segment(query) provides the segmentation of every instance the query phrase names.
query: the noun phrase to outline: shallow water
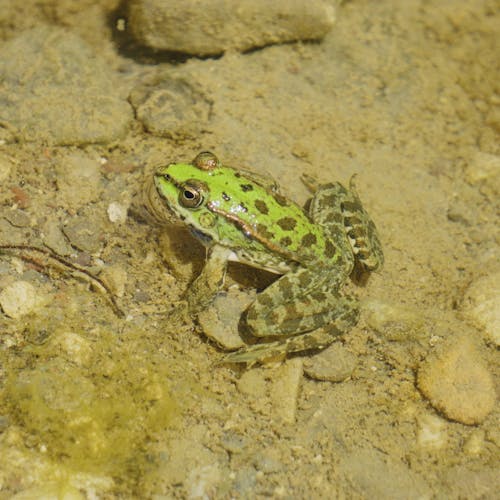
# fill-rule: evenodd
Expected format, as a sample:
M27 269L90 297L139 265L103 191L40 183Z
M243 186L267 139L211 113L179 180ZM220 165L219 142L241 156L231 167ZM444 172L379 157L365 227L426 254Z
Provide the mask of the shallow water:
M1 314L0 498L29 498L66 493L72 497L245 498L265 497L436 498L494 498L498 489L498 405L475 425L459 423L420 392L416 377L424 361L472 338L474 352L462 366L480 366L484 377L498 381L498 356L486 326L466 315L467 287L481 277L498 274L498 47L496 2L386 2L347 2L338 8L336 25L322 42L270 46L244 54L230 53L216 59L175 59L123 45L127 33L113 31L116 1L71 8L66 2L44 2L49 8L23 12L16 2L6 2L0 33L7 44L20 32L42 23L67 27L67 32L82 38L101 59L97 71L109 70L124 125L110 130L90 127L85 140L74 139L72 126L56 128L72 145L54 145L50 118L65 110L51 92L46 115L32 115L28 133L7 127L0 111L1 244L44 245L101 276L112 287L126 319L114 315L105 296L80 277L48 271L43 262L27 263L9 254L0 258L0 290L22 280L33 284L33 308L15 319ZM380 230L386 265L362 287L348 286L363 301L362 321L338 342L355 361L346 380L339 382L319 381L302 374L314 360L312 354L251 369L218 365L222 351L206 337L187 312L181 295L203 264L206 252L186 231L160 227L142 218L140 193L145 179L158 164L192 159L201 150L213 150L223 162L275 177L286 194L302 204L308 196L299 176L305 172L324 180L347 181L356 172L359 194ZM226 284L261 289L272 278L235 265L227 275ZM94 101L110 90L104 85L80 98ZM471 410L465 401L458 411L459 421ZM86 143L95 129L101 143ZM92 78L92 57L83 75Z

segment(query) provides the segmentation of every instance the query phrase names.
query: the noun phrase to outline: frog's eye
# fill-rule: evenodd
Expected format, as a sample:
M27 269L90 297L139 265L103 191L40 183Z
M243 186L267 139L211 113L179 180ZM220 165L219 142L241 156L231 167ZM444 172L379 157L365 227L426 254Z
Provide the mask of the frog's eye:
M180 187L179 196L179 202L183 207L188 208L198 208L202 204L204 200L203 190L203 184L198 182L193 181L193 182L188 181Z

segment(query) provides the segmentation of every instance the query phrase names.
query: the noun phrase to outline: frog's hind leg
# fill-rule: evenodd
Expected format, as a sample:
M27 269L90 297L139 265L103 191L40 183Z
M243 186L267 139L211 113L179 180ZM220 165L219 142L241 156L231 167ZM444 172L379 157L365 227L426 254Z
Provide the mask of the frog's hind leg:
M381 268L384 262L384 258L381 244L376 227L374 223L364 208L358 195L355 185L355 176L353 175L350 180L349 189L345 198L342 202L342 212L347 233L356 259L366 271L373 271Z
M223 358L225 362L255 362L279 355L307 350L324 348L332 342L335 337L347 331L357 323L359 316L357 300L330 290L324 292L321 288L305 290L301 295L294 294L287 301L283 295L277 296L277 290L272 290L267 295L269 288L258 296L256 300L249 308L246 317L246 323L254 337L261 337L265 342L246 347ZM287 287L279 282L283 279L286 283L286 275L269 287ZM279 336L278 340L268 342L266 337Z
M382 267L384 259L381 245L375 225L363 206L355 187L355 176L352 175L348 189L338 182L320 185L315 179L309 176L303 176L303 181L309 189L315 193L309 207L309 215L315 223L323 226L344 255L354 255L354 259L367 271L373 271Z
M234 363L249 363L251 364L268 359L292 353L324 348L331 344L337 336L341 335L356 323L359 315L357 309L346 305L343 312L339 313L337 308L337 318L329 324L325 326L309 332L290 337L283 338L275 341L249 346L224 356L221 362ZM343 297L347 304L349 299Z

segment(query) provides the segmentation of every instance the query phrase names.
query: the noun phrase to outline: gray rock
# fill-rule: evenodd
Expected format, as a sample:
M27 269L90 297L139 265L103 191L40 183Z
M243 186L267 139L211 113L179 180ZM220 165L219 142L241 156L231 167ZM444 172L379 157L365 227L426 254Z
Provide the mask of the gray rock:
M194 83L183 77L167 74L139 85L131 92L130 100L136 112L137 119L142 122L147 131L155 135L177 139L192 138L197 136L208 126L212 103Z
M321 40L331 28L335 20L335 11L332 5L324 0L276 0L272 2L264 0L174 0L167 2L163 0L130 0L129 5L129 26L134 37L142 44L154 49L182 52L201 56L219 54L229 50L243 51L272 44L301 40Z
M75 217L68 221L66 225L62 229L68 239L73 246L80 250L91 254L99 251L101 247L101 229L95 221L91 221L85 218Z
M25 32L0 46L0 123L19 141L41 141L61 145L67 144L104 143L124 136L133 117L130 105L117 94L117 86L112 73L104 61L99 58L86 43L77 36L63 29L42 27Z
M498 347L500 344L500 271L496 271L479 278L472 283L466 292L463 303L463 310L466 316L479 328L485 332L487 339Z
M304 364L304 372L310 377L317 380L340 382L345 380L350 377L356 365L356 357L350 352L340 343L334 343L331 346L312 358L306 360Z

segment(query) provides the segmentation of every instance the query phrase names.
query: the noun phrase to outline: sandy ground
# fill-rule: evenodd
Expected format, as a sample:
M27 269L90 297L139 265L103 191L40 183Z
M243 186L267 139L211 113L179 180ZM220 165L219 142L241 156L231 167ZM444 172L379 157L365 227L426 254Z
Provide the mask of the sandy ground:
M2 244L46 246L109 282L125 317L115 315L105 295L82 274L49 272L45 256L27 264L13 251L0 260L0 288L23 282L27 310L0 316L0 498L9 498L185 498L495 498L500 489L498 469L498 404L470 426L465 415L482 404L483 379L498 381L498 355L491 327L465 314L468 286L483 278L494 287L498 275L499 66L500 4L496 1L388 1L349 1L338 7L336 25L321 43L293 43L206 59L169 57L138 51L114 25L123 5L88 1L73 9L68 2L38 2L23 12L16 2L4 1L0 34L7 43L23 30L43 24L62 26L83 39L104 61L119 83L117 91L134 105L135 116L123 136L100 144L56 146L45 139L26 141L5 131L0 148L2 163L0 230ZM191 159L201 150L212 150L226 163L273 175L287 195L303 204L308 197L299 175L305 171L323 180L347 181L357 172L359 193L378 227L384 247L386 266L356 292L364 305L361 322L338 342L354 363L343 382L318 381L302 373L312 355L249 369L216 364L222 353L188 314L181 295L203 263L204 251L186 232L156 226L142 217L140 191L155 165ZM480 365L470 401L460 401L456 419L418 389L418 369L438 350L472 341L464 367ZM162 123L151 104L142 106L148 91L167 75L190 84L188 97L181 88L176 132L160 138ZM226 283L249 288L265 286L270 277L234 266Z

